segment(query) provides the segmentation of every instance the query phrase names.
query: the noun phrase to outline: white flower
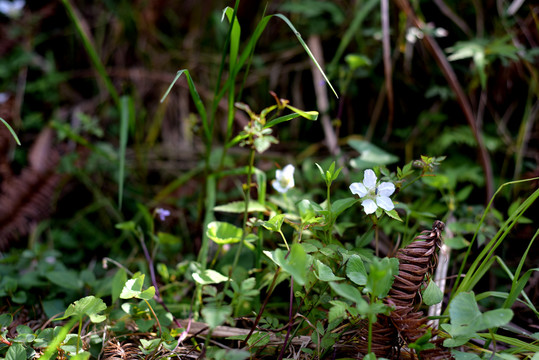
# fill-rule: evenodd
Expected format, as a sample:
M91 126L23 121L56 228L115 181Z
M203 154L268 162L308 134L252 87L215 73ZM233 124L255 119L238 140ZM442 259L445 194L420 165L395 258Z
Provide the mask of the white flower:
M165 221L166 217L170 216L170 211L162 208L157 208L155 211L155 212L159 217L161 221Z
M15 1L0 0L0 12L10 18L18 18L20 15L25 4L25 0L13 0Z
M271 183L274 189L281 193L286 193L289 189L294 187L295 183L294 182L294 176L293 178L295 168L292 164L288 164L281 170L276 170L276 179Z
M394 184L389 182L377 183L377 178L373 170L369 169L364 171L364 178L363 182L356 182L351 184L349 188L353 194L359 195L362 200L362 205L366 214L370 214L375 213L378 207L388 211L394 210L394 205L389 196L393 194L395 190Z

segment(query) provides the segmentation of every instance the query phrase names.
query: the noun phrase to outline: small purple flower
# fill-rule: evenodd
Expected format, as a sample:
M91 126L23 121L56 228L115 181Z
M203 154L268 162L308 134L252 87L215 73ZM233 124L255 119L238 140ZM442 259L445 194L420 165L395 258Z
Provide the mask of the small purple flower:
M157 208L155 211L155 212L159 217L161 221L165 221L166 217L170 216L170 211L162 208Z

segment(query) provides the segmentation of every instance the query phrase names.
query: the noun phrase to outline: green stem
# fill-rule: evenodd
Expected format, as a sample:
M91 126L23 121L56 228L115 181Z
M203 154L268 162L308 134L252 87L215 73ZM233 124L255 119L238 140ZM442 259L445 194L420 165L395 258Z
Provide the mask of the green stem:
M162 330L161 325L158 318L157 317L153 309L148 301L144 299L148 307L156 320L159 329L159 333L161 337L163 334Z
M77 341L76 350L76 354L78 354L80 349L81 329L82 331L82 316L79 320L78 334Z
M286 239L284 235L280 229L279 232L279 233L284 241L284 242L286 246L288 251L290 251L290 249Z

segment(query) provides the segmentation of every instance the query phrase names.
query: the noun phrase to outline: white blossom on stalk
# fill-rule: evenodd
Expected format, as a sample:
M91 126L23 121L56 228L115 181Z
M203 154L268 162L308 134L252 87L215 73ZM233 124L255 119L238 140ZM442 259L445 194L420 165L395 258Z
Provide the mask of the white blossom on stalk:
M352 193L359 195L362 201L362 205L366 214L370 214L375 213L378 207L382 208L383 210L390 211L394 209L394 205L389 196L393 194L395 190L394 183L386 182L381 183L377 182L377 178L373 170L368 169L364 171L364 177L363 182L356 182L351 184L349 188Z
M272 185L274 189L281 193L286 193L289 189L293 188L295 184L294 181L294 169L295 171L294 165L288 164L281 170L276 170L276 179L272 181Z
M25 6L25 0L16 0L12 1L4 0L0 0L0 12L8 17L13 19L17 18L21 15L23 7Z

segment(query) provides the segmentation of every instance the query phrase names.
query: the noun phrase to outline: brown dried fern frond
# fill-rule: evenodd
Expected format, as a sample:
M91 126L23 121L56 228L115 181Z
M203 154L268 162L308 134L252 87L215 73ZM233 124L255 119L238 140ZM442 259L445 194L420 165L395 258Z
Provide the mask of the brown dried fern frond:
M131 342L120 342L113 340L109 340L103 349L103 360L129 360L140 359L142 355L142 352L136 344Z
M45 129L37 138L29 153L29 166L23 169L19 176L12 176L1 183L0 190L0 250L6 250L12 241L29 234L38 222L50 216L53 210L53 201L62 178L56 171L60 158L59 154L52 146L52 140L53 134L51 129Z
M403 358L418 359L417 353L406 345L413 343L429 332L436 335L436 331L427 324L427 318L418 309L421 304L420 292L426 281L431 275L437 263L437 257L436 250L442 245L441 233L446 225L440 221L435 221L431 230L424 231L408 246L398 251L396 256L399 261L399 274L395 277L393 285L385 301L388 305L392 305L394 309L389 316L379 315L376 323L373 324L372 343L371 351L375 353L377 357L383 357L391 359L399 359ZM440 346L440 340L435 338L430 341L436 348L419 352L422 360L452 359L450 351ZM367 338L368 332L365 325L359 332L357 338L359 356L367 354ZM402 347L406 349L406 354L401 354Z

